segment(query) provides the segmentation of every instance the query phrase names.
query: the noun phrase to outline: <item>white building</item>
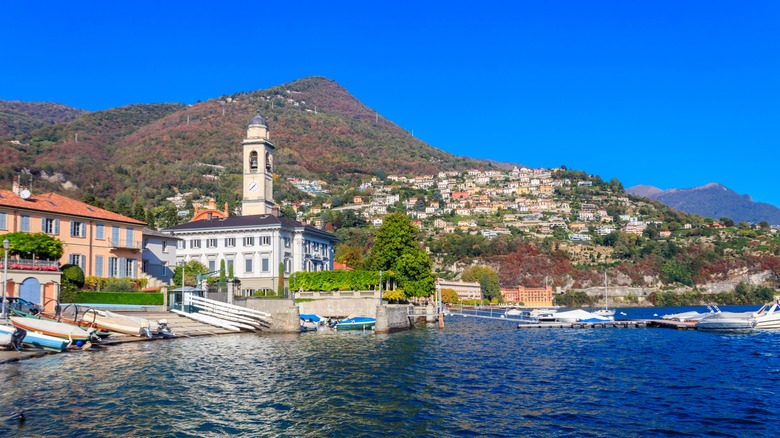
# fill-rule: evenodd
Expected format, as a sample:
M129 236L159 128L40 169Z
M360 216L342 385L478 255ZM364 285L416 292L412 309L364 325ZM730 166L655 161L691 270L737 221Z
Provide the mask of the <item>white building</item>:
M242 142L244 162L244 196L242 202L242 216L212 215L196 217L194 221L172 227L163 231L181 239L176 252L177 264L195 259L208 267L209 271L218 271L224 259L227 272L240 279L242 293L248 295L259 290L276 290L279 279L279 266L283 265L284 279L296 272L332 270L336 237L332 234L301 223L295 220L278 216L278 210L273 200L273 154L275 149L268 140L267 122L259 115L250 121L246 139Z

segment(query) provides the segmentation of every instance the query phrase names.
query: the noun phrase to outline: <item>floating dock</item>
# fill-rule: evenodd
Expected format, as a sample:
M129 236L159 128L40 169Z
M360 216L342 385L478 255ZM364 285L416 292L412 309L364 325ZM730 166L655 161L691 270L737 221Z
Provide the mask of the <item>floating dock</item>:
M563 323L559 322L523 323L518 323L517 327L520 329L539 328L537 329L552 328L643 328L648 326L647 321L606 321L602 322L583 322Z

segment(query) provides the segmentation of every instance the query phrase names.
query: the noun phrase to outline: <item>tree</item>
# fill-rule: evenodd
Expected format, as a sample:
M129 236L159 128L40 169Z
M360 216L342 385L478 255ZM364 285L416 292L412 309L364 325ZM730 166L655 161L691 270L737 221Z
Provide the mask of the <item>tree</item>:
M207 267L201 263L195 260L189 260L184 266L184 275L185 285L196 286L196 279L199 274L205 274L209 272ZM174 284L181 286L182 284L182 266L180 265L175 267L173 279Z
M278 269L278 284L277 295L281 297L282 296L284 296L284 274L285 272L284 267L284 263L280 261Z
M152 229L156 229L156 222L154 214L151 210L147 210L145 213L145 218L144 220L147 224L148 228Z
M370 253L373 265L375 270L391 270L396 272L399 286L407 296L427 297L433 293L435 285L431 263L426 252L422 250L416 240L417 230L406 215L396 213L386 216L382 226L378 229L373 246Z
M146 216L146 212L144 209L143 205L139 203L135 203L133 206L132 213L131 217L138 220L143 221L145 220Z
M397 276L399 285L404 291L406 296L427 297L431 295L435 289L435 280L431 271L431 263L425 251L419 251L416 253L406 253L399 257L394 270Z
M498 273L489 267L476 265L465 268L461 275L461 280L469 282L479 282L483 298L490 300L494 298L501 299Z
M442 288L441 290L442 298L442 302L451 304L458 303L460 299L457 293L454 289L448 288Z
M378 229L373 246L371 250L371 255L374 270L389 270L394 268L396 262L401 255L409 253L413 254L421 251L416 240L417 230L412 224L408 217L399 213L394 213L385 217L383 224Z
M63 251L62 242L55 238L41 232L35 233L17 232L2 235L3 239L8 239L10 244L10 249L9 253L12 255L18 255L22 258L33 259L33 258L42 259L57 260L62 257Z

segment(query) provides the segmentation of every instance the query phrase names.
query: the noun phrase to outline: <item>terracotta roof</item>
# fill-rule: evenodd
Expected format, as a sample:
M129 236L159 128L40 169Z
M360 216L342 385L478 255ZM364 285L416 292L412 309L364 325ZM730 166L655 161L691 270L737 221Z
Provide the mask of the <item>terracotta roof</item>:
M333 234L299 222L292 219L266 214L259 215L235 216L224 218L214 218L210 220L207 219L184 223L162 230L163 232L192 231L245 228L262 227L303 228L309 232L323 236L336 241L336 237Z
M145 225L145 222L103 209L60 195L53 193L48 193L30 196L28 199L23 199L11 191L0 189L0 206L51 213L90 218Z

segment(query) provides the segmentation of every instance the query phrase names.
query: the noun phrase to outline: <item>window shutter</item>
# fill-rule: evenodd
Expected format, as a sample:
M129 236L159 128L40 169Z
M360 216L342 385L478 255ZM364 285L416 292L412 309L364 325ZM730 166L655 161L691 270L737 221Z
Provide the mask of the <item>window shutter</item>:
M54 222L54 235L59 235L59 219L55 219Z

